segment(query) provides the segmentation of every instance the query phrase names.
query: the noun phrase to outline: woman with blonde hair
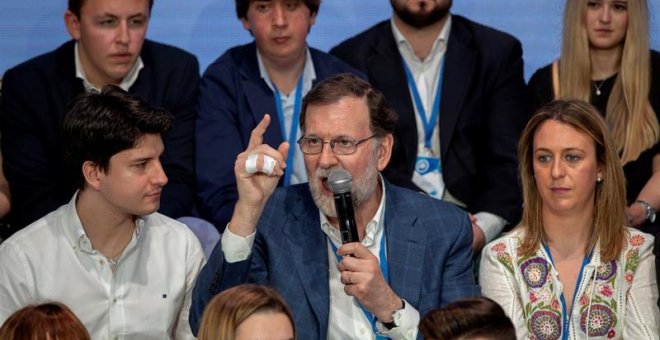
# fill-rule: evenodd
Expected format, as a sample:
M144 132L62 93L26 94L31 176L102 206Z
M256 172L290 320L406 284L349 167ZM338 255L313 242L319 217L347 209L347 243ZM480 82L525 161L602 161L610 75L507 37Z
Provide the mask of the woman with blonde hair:
M207 306L204 311L198 335L198 340L246 340L261 339L284 340L295 340L295 335L293 319L290 311L284 300L274 289L264 286L249 284L244 284L226 290L215 296Z
M628 225L640 227L644 232L660 233L660 218L655 219L655 211L660 208L660 127L660 53L649 49L649 12L647 0L567 0L565 7L561 56L557 61L536 71L529 83L535 109L554 99L579 99L592 103L604 117L613 135L616 150L622 160L627 184L626 216Z
M543 107L531 118L523 132L519 144L519 165L524 204L522 222L511 233L487 245L482 255L480 279L483 294L501 305L514 324L518 338L551 339L615 338L620 339L660 339L660 312L656 305L658 290L654 265L653 236L625 226L625 182L620 158L605 122L592 105L580 100L554 101Z
M29 305L15 312L5 321L0 329L0 340L90 340L90 336L88 332L81 322L71 310L63 304L56 302L50 302L37 305Z

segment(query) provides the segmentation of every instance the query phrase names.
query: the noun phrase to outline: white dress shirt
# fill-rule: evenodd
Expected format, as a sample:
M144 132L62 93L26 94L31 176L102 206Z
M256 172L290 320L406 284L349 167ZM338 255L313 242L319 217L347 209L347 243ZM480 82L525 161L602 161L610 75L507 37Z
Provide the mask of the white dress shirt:
M337 267L337 258L331 245L331 241L337 248L341 246L341 239L339 231L330 224L325 216L319 211L321 228L327 236L329 275L330 307L328 325L328 339L374 339L376 335L371 324L363 312L356 298L345 294L344 285L340 280L340 273ZM376 325L379 335L393 339L416 339L420 317L419 313L410 303L406 303L400 325L388 330L378 321ZM226 261L231 263L247 259L250 254L256 232L244 238L232 233L227 227L221 238L223 253ZM384 216L386 197L384 185L380 180L383 194L377 211L372 219L367 225L364 238L361 243L375 256L380 260L379 256L381 239L384 234Z
M155 213L137 219L135 233L120 258L114 274L105 256L94 249L81 224L75 206L76 194L70 202L18 232L0 245L0 324L17 310L27 305L55 301L61 302L68 306L83 323L94 339L194 339L188 322L191 294L194 282L204 262L204 256L199 242L193 233L184 225L163 215Z
M279 92L283 108L284 122L279 122L285 126L286 137L282 136L284 140L288 140L292 125L294 111L294 107L296 95L296 88L288 94ZM294 149L293 158L293 171L290 184L307 183L307 175L302 152L298 146L295 144L289 146ZM302 75L303 76L302 91L301 99L311 90L313 83L316 78L315 70L309 49L306 49L306 58ZM268 86L275 92L275 88L258 51L257 52L257 57L260 74ZM296 128L296 141L302 136L299 124L292 128ZM277 112L272 112L271 114L277 114Z
M446 53L452 21L452 16L448 15L447 21L434 43L429 54L424 60L420 60L415 54L412 46L396 26L393 20L391 20L392 31L397 44L398 50L409 69L415 82L428 120L431 115L440 76L440 67ZM477 219L477 223L484 234L487 242L494 239L502 230L507 221L494 214L487 212L479 212L474 215ZM419 115L418 108L414 105L418 139L418 154L421 154L425 144L425 134L424 125ZM439 156L441 152L440 145L439 126L436 122L431 141L431 149L434 155ZM442 195L442 199L453 203L465 209L465 204L454 197L445 189ZM443 175L440 171L440 186L444 188ZM439 111L438 119L442 116L443 112ZM431 188L420 188L428 192ZM411 90L410 97L414 98Z

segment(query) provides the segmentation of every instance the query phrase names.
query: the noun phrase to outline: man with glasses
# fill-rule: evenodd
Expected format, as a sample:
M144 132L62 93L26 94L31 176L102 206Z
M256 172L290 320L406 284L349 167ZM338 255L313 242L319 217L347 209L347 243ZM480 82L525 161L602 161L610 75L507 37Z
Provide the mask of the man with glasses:
M247 149L237 157L234 168L239 196L230 222L223 236L197 280L194 290L190 319L193 330L197 329L205 306L215 295L230 287L247 282L272 286L282 294L292 310L298 339L346 339L384 337L395 339L416 339L420 315L453 301L480 294L471 274L471 225L467 214L454 206L423 194L389 184L379 173L389 162L394 141L392 133L397 121L396 113L387 107L383 95L352 74L339 74L318 84L303 99L300 120L302 136L298 141L308 176L308 183L275 189L286 167L286 159L290 146L286 141L275 149L262 142L271 117L266 116L253 131ZM345 169L353 175L351 190L359 241L342 245L332 193L327 187L328 174L335 169Z

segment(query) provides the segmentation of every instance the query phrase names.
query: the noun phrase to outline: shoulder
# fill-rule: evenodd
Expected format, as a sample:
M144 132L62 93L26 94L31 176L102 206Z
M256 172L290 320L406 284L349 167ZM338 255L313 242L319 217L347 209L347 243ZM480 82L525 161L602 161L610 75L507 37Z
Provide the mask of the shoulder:
M362 73L335 56L321 51L314 48L310 48L310 52L313 61L314 67L317 71L320 78L325 78L338 73L348 72L356 75L365 80L367 79Z
M520 246L525 236L525 232L518 227L511 231L487 244L483 249L484 252L491 255L497 255L497 253L506 252L512 254L516 254L517 250Z
M37 81L39 82L58 81L59 70L70 68L73 70L74 64L74 54L73 50L74 42L70 41L54 50L37 56L19 64L7 70L3 77L3 86L10 85L15 82L35 83ZM72 78L75 75L71 74Z
M352 37L345 40L333 48L330 52L331 54L338 55L343 58L344 55L354 53L356 49L362 50L369 47L369 45L375 41L382 39L384 35L389 33L391 36L390 22L389 20L385 20Z
M20 256L29 259L44 259L56 255L60 248L60 242L64 242L68 247L69 243L63 232L61 225L67 210L68 205L64 205L46 215L22 229L18 231L9 238L0 244L0 257L9 256Z
M199 73L198 59L193 54L180 48L146 39L145 40L141 52L141 56L146 66L153 66L154 68L175 69L185 67L195 67Z
M624 258L629 258L630 254L635 253L641 256L643 254L651 254L653 247L655 238L651 235L640 231L634 228L626 228L627 231L626 236L626 240L625 249L623 254Z
M462 16L453 14L452 17L452 25L450 35L450 44L453 37L467 38L466 33L475 41L477 45L486 45L492 47L504 47L521 46L519 40L510 34L502 31L479 23L466 18Z
M538 85L543 84L545 84L551 81L551 70L552 64L548 64L536 70L532 75L529 82L530 86L534 84Z
M259 68L256 64L256 49L254 48L254 44L243 45L235 46L227 50L210 64L206 69L203 76L205 78L213 77L216 78L223 78L231 74L237 73L245 63L255 63L252 67ZM250 51L252 51L252 55L250 58Z

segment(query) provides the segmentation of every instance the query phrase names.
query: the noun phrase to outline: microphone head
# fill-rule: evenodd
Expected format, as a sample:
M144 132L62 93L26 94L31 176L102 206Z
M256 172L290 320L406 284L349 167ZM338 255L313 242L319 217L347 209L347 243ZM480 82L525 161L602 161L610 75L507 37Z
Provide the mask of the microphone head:
M352 176L346 169L332 169L328 175L327 184L330 190L335 194L340 194L345 193L350 191L352 182Z

